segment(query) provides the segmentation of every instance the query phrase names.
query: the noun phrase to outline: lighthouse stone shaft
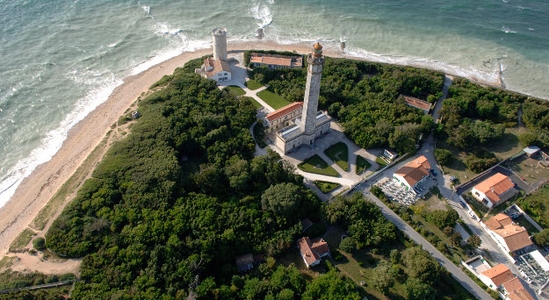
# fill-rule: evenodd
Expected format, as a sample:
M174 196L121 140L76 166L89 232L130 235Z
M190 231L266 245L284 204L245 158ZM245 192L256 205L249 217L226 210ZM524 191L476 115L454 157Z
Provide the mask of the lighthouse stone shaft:
M324 56L322 54L322 47L318 42L313 46L314 52L309 55L307 59L308 65L306 86L302 116L302 121L300 125L302 134L303 132L303 137L302 144L311 144L315 137L316 124L316 119L318 108L318 104L321 80L321 76L322 70L325 60Z

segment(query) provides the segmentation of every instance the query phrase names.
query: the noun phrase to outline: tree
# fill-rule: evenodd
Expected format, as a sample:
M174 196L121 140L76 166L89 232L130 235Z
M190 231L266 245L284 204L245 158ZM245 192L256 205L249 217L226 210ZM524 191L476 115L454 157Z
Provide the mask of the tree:
M41 251L45 250L46 248L45 239L42 237L38 237L33 240L33 246L36 250Z
M405 250L402 255L402 259L405 266L407 267L406 272L410 277L418 279L422 282L432 284L438 279L441 269L440 265L429 255L426 251L416 247L412 247Z
M340 249L348 253L353 253L357 248L357 244L355 240L351 237L345 237L341 242L339 246Z
M381 261L373 270L373 275L371 279L373 283L374 288L385 295L388 293L389 289L394 283L395 277L392 271L391 264L386 261Z
M285 218L294 219L297 212L296 210L300 207L302 199L301 193L301 189L298 185L291 183L281 183L272 186L265 190L261 198L262 209L272 211L277 217L280 216Z
M536 244L543 245L549 245L549 229L546 228L541 231L533 236L533 238Z
M454 156L452 152L446 149L438 148L436 149L435 149L434 153L437 160L441 165L447 166L451 161L453 157Z
M431 286L422 282L416 278L411 278L406 281L405 288L409 300L431 300L435 299L436 294L436 290Z
M482 242L479 236L473 234L467 239L467 243L472 247L477 248L481 245Z
M327 273L319 275L307 286L305 291L302 296L302 299L307 300L333 300L337 299L346 300L358 300L362 299L359 292L358 294L355 284L347 278L338 273L334 268Z
M430 212L428 212L426 217L427 221L431 222L436 225L439 229L443 229L447 227L454 227L456 222L459 218L459 216L457 212L453 209L448 209L450 210L434 210Z
M462 237L460 233L458 232L454 232L450 237L450 241L451 245L455 247L459 247L461 245Z

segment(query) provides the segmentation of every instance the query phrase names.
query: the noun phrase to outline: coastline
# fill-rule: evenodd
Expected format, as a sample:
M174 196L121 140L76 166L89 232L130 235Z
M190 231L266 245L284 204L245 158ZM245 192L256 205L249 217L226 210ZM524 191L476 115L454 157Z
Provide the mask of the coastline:
M153 66L138 74L125 78L123 83L114 90L105 102L101 104L86 117L75 125L69 132L59 151L47 162L40 165L28 176L22 180L12 197L4 206L0 207L0 256L6 255L12 241L32 222L35 217L103 139L111 127L137 99L143 93L147 92L150 86L166 75L172 74L177 67L181 67L188 61L211 53L211 48L189 52L184 52L170 59ZM279 44L273 41L263 41L233 42L229 41L228 48L231 53L253 49L263 50L294 51L301 54L309 53L313 42L305 42L294 44ZM326 56L359 60L368 60L368 59L345 54L336 44L327 43L324 50ZM498 82L483 82L471 77L471 80L483 84L498 87Z

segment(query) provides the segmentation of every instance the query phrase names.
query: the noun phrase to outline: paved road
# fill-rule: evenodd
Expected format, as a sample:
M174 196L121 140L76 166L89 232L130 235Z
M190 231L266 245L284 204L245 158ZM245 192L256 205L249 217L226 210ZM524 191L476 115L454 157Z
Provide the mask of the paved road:
M445 268L449 271L453 278L457 280L460 284L470 292L478 299L484 299L489 300L493 299L488 293L481 288L462 271L458 268L441 253L397 215L376 197L369 193L365 193L365 196L379 206L382 212L387 219L397 226L400 230L417 243L419 244Z

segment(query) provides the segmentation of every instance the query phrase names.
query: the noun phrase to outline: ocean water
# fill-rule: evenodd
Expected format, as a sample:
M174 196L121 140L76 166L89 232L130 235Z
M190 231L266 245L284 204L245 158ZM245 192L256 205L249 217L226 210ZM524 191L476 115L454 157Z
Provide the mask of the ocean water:
M211 47L210 29L223 26L229 30L229 41L255 41L258 28L263 28L264 38L282 44L321 41L336 48L343 40L346 45L345 52L349 55L377 61L427 67L466 77L496 82L500 78L508 89L549 99L549 3L545 0L470 0L449 1L437 0L353 0L339 1L317 0L248 0L232 1L166 0L146 1L100 0L88 1L0 0L0 206L9 200L21 180L38 165L50 159L60 147L70 128L106 99L115 87L121 84L123 79L182 52Z

